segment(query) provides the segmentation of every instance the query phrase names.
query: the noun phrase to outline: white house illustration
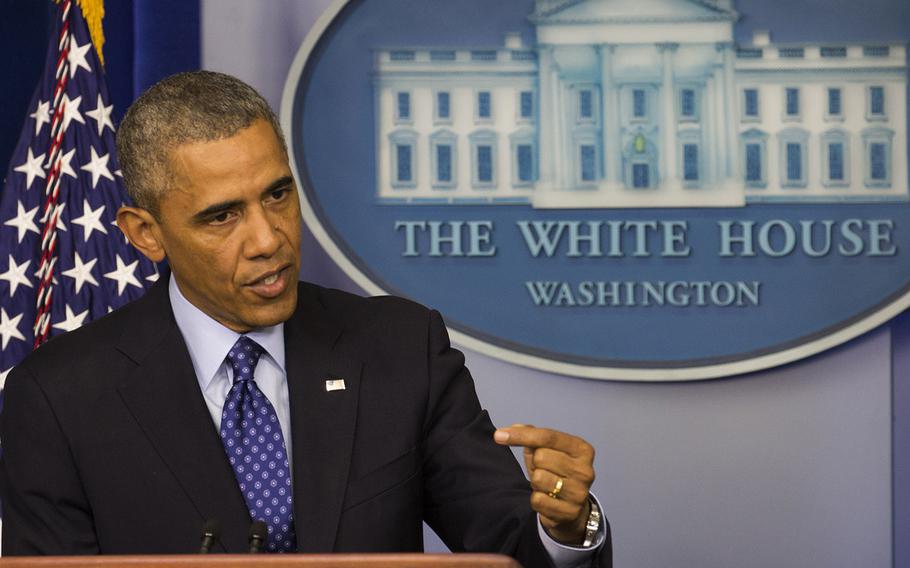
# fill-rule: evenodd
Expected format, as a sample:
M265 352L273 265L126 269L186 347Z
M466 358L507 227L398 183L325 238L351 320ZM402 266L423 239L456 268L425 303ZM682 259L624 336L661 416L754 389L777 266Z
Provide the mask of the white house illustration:
M730 207L756 202L871 202L908 200L907 142L907 52L902 42L773 44L769 32L757 32L749 45L734 45L733 26L739 17L730 0L538 0L530 19L536 28L536 45L525 46L519 33L508 34L504 46L467 49L430 46L379 49L375 55L378 199L385 204L528 204L541 208L647 207Z

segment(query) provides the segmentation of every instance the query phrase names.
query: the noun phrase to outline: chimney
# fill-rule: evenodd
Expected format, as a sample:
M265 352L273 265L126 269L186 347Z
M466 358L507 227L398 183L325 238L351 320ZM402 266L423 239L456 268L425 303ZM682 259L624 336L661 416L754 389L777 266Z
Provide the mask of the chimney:
M770 31L766 30L753 30L753 39L752 43L756 46L768 46L771 42L770 35Z
M507 32L505 38L505 47L514 50L518 50L523 48L523 42L522 37L520 32Z

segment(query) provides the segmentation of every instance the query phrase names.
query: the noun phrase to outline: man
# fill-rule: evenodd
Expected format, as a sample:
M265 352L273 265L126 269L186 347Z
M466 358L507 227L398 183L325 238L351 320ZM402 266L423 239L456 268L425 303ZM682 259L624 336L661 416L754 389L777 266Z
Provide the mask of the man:
M197 551L204 522L221 527L215 551L244 552L251 519L265 521L268 551L402 551L422 549L421 521L426 520L454 551L503 551L529 566L611 564L610 530L587 492L593 479L593 449L583 440L560 432L518 425L496 431L480 407L461 354L451 348L439 313L397 298L365 299L299 282L300 209L278 121L260 95L237 79L208 71L174 75L151 88L127 112L117 138L124 180L136 206L119 210L117 223L135 247L156 263L166 259L171 271L144 298L94 323L46 344L9 374L0 429L4 450L0 476L4 513L4 554L183 553ZM523 446L531 483L525 480L506 445Z

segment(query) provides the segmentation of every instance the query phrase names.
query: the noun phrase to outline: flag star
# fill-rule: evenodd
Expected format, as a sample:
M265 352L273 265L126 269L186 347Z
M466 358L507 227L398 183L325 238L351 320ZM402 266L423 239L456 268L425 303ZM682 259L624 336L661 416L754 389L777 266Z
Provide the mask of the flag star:
M62 231L66 232L67 229L63 220L64 216L63 212L65 207L66 207L66 203L58 203L57 208L58 213L57 216L56 229ZM48 218L48 214L50 210L42 216L41 223L46 225Z
M10 285L10 298L14 295L17 289L20 284L32 288L34 287L29 279L25 274L31 261L30 259L21 264L17 264L12 255L9 255L9 261L8 270L0 275L0 279L8 281Z
M27 177L26 189L30 189L33 182L36 177L45 178L45 173L41 163L43 162L45 154L41 154L35 157L30 147L28 150L26 161L13 169L17 172L25 173Z
M83 262L78 252L75 252L75 263L73 268L62 273L63 275L74 279L76 292L77 294L81 291L81 287L87 282L95 286L100 286L91 272L98 259L93 259L86 263Z
M114 174L121 178L123 177L121 169L118 169L114 171Z
M113 104L105 107L101 96L99 93L97 100L97 106L94 110L84 113L95 120L97 124L99 137L101 136L105 126L109 127L113 132L114 127L110 117L113 110Z
M75 36L71 36L69 50L67 57L70 67L70 78L73 77L79 68L83 68L90 73L92 70L87 61L86 56L92 45L90 41L81 46L76 41Z
M159 279L159 274L156 272L144 278L148 281L153 282L153 283L158 281Z
M14 338L25 341L25 338L19 330L18 325L24 314L20 314L12 318L9 317L4 309L0 307L0 343L2 343L2 349L5 349L10 340Z
M29 115L30 117L34 118L36 122L35 129L35 136L38 136L44 124L50 122L50 101L39 101L36 108L35 112Z
M12 366L11 368L7 369L1 373L0 374L0 392L5 387L5 383L8 375L9 373L12 369Z
M98 181L102 176L112 181L115 180L108 168L107 164L110 157L110 153L99 156L96 152L94 147L91 147L91 160L80 168L83 170L91 172L92 176L92 189L96 187Z
M82 226L84 230L84 242L87 242L93 231L98 231L107 235L107 231L100 220L105 208L104 204L94 211L87 199L84 199L84 204L83 215L77 218L73 218L71 222Z
M83 117L79 110L81 103L82 96L81 95L73 99L69 99L68 95L64 94L62 101L64 114L62 128L65 131L68 127L71 121L74 120L82 124L86 124Z
M66 319L58 323L52 325L52 327L68 332L76 329L82 326L84 321L88 315L89 310L87 309L79 314L74 314L73 311L69 305L65 306L66 315Z
M38 206L26 212L21 201L17 203L17 215L3 224L18 228L18 242L21 243L28 230L40 234L38 229L34 222L34 218L37 212Z
M140 261L136 260L128 265L126 265L118 254L116 257L117 268L113 271L104 274L104 277L117 281L118 287L118 295L121 295L129 284L141 289L142 285L137 279L135 275L135 271Z
M38 268L34 273L34 275L39 284L42 279L41 269L40 264ZM59 283L58 278L57 280L56 274L53 274L52 277L51 281L54 285L58 285Z
M71 163L76 151L75 147L68 152L60 157L60 175L69 175L70 177L77 178L78 174L73 169ZM44 166L45 169L49 169L52 165L49 160Z

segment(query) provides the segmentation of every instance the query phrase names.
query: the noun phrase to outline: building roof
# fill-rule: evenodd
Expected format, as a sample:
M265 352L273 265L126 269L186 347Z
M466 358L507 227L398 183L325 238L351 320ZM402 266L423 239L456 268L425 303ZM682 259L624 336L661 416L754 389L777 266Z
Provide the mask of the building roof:
M613 21L678 21L729 20L738 18L738 14L732 8L732 0L536 0L534 13L529 17L533 23L573 23Z

